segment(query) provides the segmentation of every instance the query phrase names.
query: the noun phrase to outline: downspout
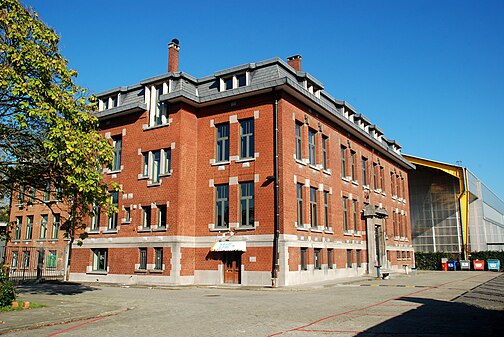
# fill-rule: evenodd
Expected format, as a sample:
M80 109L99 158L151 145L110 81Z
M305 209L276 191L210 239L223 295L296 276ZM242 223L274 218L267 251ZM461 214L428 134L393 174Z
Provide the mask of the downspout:
M273 130L274 172L274 214L275 212L274 221L273 249L272 258L272 287L277 287L279 267L279 249L278 245L279 237L279 181L278 177L279 173L279 164L278 141L278 102L277 95L274 88L273 90L274 101L273 106Z

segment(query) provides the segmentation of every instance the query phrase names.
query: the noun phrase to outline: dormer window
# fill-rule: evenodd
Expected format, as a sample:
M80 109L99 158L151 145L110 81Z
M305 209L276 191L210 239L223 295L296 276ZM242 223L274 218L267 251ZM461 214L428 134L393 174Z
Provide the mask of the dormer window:
M161 96L169 92L169 88L168 83L163 83L146 87L146 102L149 107L149 127L164 125L168 124L168 108L167 103L160 100Z
M234 89L239 87L243 87L247 85L247 77L248 79L247 73L241 73L243 74L232 75L234 76L225 77L220 79L220 85L221 91L224 91Z
M104 98L99 101L99 110L101 111L113 108L118 106L119 100L119 94L115 95Z

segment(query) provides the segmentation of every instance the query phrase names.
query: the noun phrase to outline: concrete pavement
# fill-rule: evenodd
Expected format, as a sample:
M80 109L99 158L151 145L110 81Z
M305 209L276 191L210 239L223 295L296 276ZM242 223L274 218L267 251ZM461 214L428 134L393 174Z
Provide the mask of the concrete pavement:
M304 336L332 335L343 336L382 336L391 330L396 335L441 336L454 335L463 336L477 328L478 336L493 336L494 330L502 332L502 320L504 312L504 274L489 272L419 272L418 275L394 276L388 280L365 278L343 279L338 281L276 289L260 288L218 287L129 287L70 284L39 284L19 287L19 299L45 304L46 308L0 313L0 333L9 336L51 336L56 333L67 336L92 336L98 333L104 336L127 335L147 336L162 333L169 326L178 326L168 335L179 336L265 336L269 335ZM156 315L159 321L154 327L149 324ZM212 312L220 313L225 312L224 318ZM419 327L426 332L419 335Z

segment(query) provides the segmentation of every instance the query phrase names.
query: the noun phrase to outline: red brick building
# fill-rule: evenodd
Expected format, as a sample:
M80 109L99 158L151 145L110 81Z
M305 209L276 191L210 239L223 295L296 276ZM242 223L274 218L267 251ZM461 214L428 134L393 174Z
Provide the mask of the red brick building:
M386 138L381 130L347 103L333 98L323 90L323 84L301 69L301 56L293 56L286 62L277 58L226 69L203 78L195 78L178 70L179 41L174 40L169 46L168 72L131 86L112 89L99 94L100 108L98 115L104 136L114 144L116 151L113 170L103 172L107 181L120 183L121 191L111 196L120 213L110 218L97 210L87 229L89 236L81 247L73 246L71 280L130 283L183 284L239 283L251 285L290 285L364 274L376 274L376 265L386 270L403 270L403 265L412 265L413 252L410 234L407 173L414 166L401 156L399 144Z

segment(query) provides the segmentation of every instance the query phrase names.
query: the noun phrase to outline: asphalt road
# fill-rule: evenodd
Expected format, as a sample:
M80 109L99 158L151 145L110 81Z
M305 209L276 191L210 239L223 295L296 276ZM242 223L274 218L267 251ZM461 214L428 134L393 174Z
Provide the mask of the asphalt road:
M262 288L172 287L162 288L98 286L38 286L21 289L20 298L48 304L46 308L17 312L16 315L45 315L60 315L59 310L66 306L60 320L89 310L90 317L73 322L11 332L4 336L238 336L342 336L409 336L502 336L504 331L504 275L490 272L422 272L415 275L394 277L389 280L361 280L344 283L329 283L293 288L272 289ZM1 318L9 325L11 317L23 322L23 316L14 316ZM94 314L98 309L103 315Z

